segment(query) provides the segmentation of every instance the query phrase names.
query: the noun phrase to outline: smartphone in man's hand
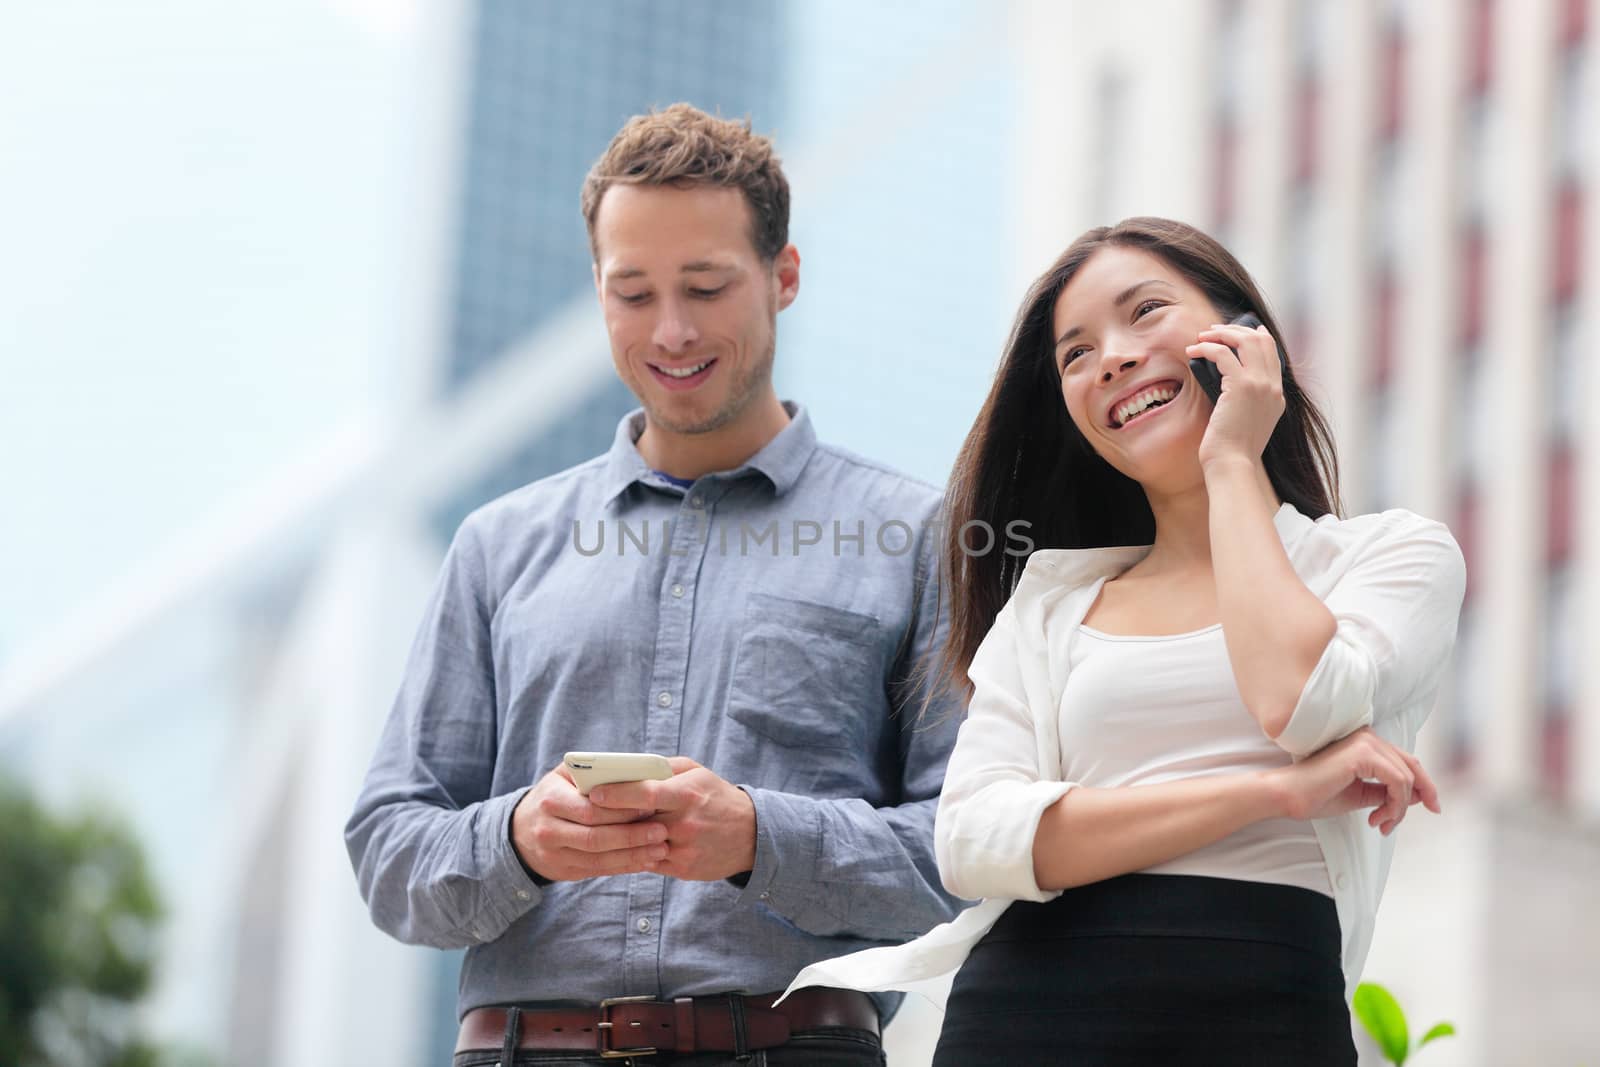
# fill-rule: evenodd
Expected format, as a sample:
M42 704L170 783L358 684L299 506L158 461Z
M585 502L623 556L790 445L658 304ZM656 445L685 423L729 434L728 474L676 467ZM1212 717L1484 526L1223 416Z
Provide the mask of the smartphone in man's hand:
M646 780L664 780L673 776L667 757L651 753L594 752L575 751L565 753L563 762L571 774L580 794L587 796L593 787L605 784Z

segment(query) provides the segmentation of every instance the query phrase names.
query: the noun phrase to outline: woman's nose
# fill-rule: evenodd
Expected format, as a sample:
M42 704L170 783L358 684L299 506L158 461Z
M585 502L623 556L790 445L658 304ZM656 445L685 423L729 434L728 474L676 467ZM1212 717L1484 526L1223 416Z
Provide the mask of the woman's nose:
M1109 383L1118 375L1136 367L1141 361L1140 357L1129 356L1125 354L1117 355L1108 353L1102 361L1102 383Z

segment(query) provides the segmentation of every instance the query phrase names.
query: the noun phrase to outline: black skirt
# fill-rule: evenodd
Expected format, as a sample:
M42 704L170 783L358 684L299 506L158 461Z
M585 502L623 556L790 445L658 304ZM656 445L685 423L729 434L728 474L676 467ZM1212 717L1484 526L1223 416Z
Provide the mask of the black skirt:
M1184 1064L1273 1065L1352 1067L1356 1062L1342 972L1340 927L1332 898L1304 888L1207 877L1135 874L1072 889L1048 903L1015 902L973 950L952 987L933 1067Z

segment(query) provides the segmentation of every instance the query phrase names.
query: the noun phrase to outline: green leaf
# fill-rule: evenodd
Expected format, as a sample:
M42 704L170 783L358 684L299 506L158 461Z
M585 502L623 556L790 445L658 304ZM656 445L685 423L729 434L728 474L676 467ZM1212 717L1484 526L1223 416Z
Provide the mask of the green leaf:
M1409 1037L1405 1017L1395 998L1383 987L1375 983L1363 982L1358 986L1352 1002L1356 1014L1367 1031L1376 1040L1386 1057L1397 1067L1404 1064L1409 1051Z
M1446 1022L1440 1022L1427 1032L1418 1043L1418 1050L1436 1038L1453 1036L1457 1033L1452 1023Z

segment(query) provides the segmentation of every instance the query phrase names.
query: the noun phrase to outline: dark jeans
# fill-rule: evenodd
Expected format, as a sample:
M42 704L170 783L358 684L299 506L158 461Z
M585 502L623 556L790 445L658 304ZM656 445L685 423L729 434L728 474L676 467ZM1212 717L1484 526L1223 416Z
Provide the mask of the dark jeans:
M636 1059L603 1059L596 1054L564 1051L518 1051L513 1067L615 1067L620 1064L632 1064L638 1067L884 1067L885 1058L877 1035L854 1030L833 1029L797 1033L783 1046L750 1052L747 1060L740 1063L731 1052L708 1052L688 1054L664 1052ZM493 1067L500 1062L498 1049L457 1053L453 1059L453 1067Z

